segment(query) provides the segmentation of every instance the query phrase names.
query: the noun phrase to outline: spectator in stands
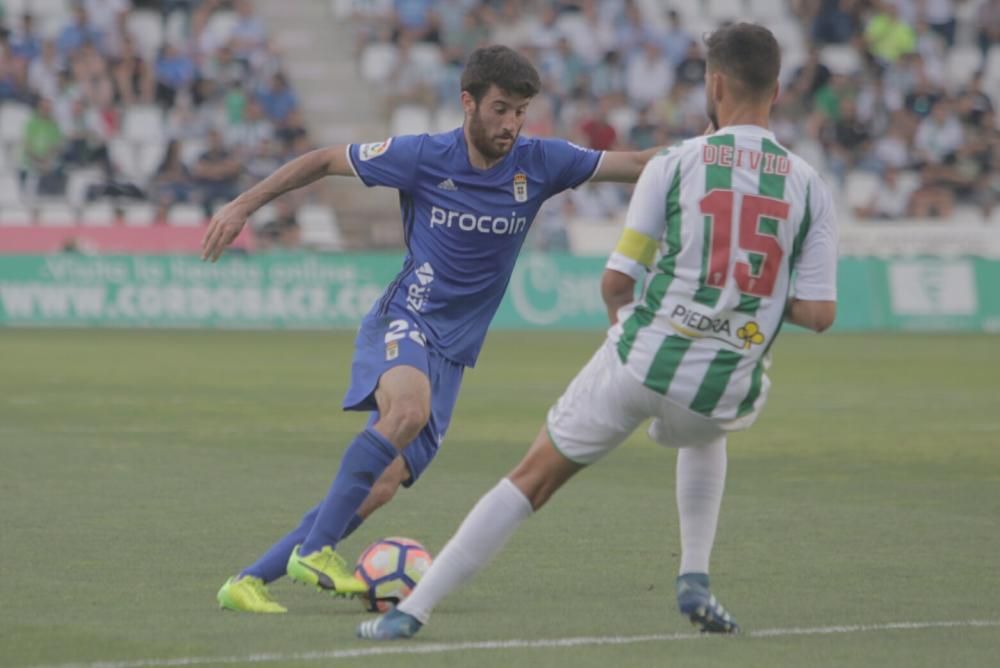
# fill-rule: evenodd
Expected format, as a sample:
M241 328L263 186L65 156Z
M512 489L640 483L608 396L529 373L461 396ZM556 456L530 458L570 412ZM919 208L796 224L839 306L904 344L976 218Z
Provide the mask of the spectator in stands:
M300 109L295 109L290 113L285 122L278 127L275 133L277 138L286 146L291 146L298 142L300 138L307 137L307 132L304 118Z
M614 127L610 123L608 118L612 103L612 99L608 96L600 99L589 115L583 119L579 126L578 131L585 140L585 145L593 149L602 151L611 150L615 147L617 140L617 133Z
M870 138L865 124L860 121L857 116L855 103L851 98L841 100L836 120L827 123L823 131L825 143L828 153L827 164L840 183L844 182L847 172L856 166L861 158L866 154Z
M93 30L103 35L106 39L114 33L118 33L125 24L125 20L131 8L131 0L83 0L82 4L85 10L89 27Z
M210 129L214 127L212 110L208 107L200 107L195 105L192 93L185 89L176 96L174 104L167 112L165 116L165 127L166 135L173 139L201 141L206 137Z
M920 60L915 58L914 65L916 72L916 80L912 88L904 94L903 107L921 119L930 114L932 109L943 96L942 91L935 85L931 81L920 66Z
M626 79L626 88L629 100L637 106L649 105L660 99L669 92L674 82L674 69L663 55L657 42L652 39L647 39L641 53L633 57L627 66Z
M642 13L641 9L635 0L626 0L622 17L617 26L616 35L616 50L622 54L623 61L627 62L641 50L641 46L649 35L648 27ZM553 16L557 16L554 7L551 11Z
M990 97L983 91L983 71L981 70L973 75L965 89L961 91L958 97L957 108L963 123L975 126L980 125L982 118L994 111L994 105Z
M254 228L255 237L258 243L258 248L262 250L289 249L297 247L300 243L300 229L295 216L295 205L292 199L281 197L274 201L274 209L269 209L273 214L270 219L264 221L258 226Z
M1000 44L1000 0L985 0L978 9L976 23L978 44L985 60L991 46Z
M278 169L282 164L278 146L271 137L263 137L252 147L246 147L241 154L241 161L245 166L242 178L241 189L248 189Z
M237 59L249 64L255 52L263 48L265 44L266 33L262 20L255 14L253 6L249 0L236 0L235 7L237 14L237 20L229 34L229 39L228 43L233 53Z
M29 12L25 12L21 18L21 27L12 37L10 42L12 55L25 61L30 63L41 54L42 46L42 39L36 32L34 26L34 16Z
M688 55L690 45L694 41L688 31L683 27L680 15L676 10L672 9L668 11L668 27L661 37L659 44L661 53L671 65L676 66Z
M886 63L895 62L900 56L916 51L916 35L913 27L900 18L896 0L881 0L878 4L878 9L869 20L865 28L864 37L869 50L876 57Z
M59 92L59 76L60 66L55 42L47 39L42 45L40 57L33 59L28 68L28 88L34 94L46 98L53 99Z
M952 159L955 153L962 145L964 141L964 135L962 125L954 111L952 103L946 99L942 99L935 104L930 115L920 122L914 141L915 159L922 164L939 165Z
M0 103L8 100L15 101L20 101L27 98L26 83L26 70L24 61L12 54L7 35L0 35Z
M152 198L157 206L157 220L165 220L168 208L175 203L185 203L191 201L193 197L195 185L189 170L182 161L180 151L181 143L176 139L171 139L167 144L164 155L150 182L150 193Z
M155 66L156 86L155 99L162 106L168 108L172 106L177 95L180 91L192 88L197 75L197 68L192 58L186 53L181 51L173 45L169 43L162 47Z
M810 15L814 17L812 21L812 38L819 44L833 43L838 44L849 42L856 32L855 15L855 10L858 3L854 0L822 0L810 9Z
M61 194L66 186L60 158L63 148L63 137L59 127L53 117L51 101L42 97L36 102L33 113L25 126L24 137L22 145L22 167L19 175L22 187L25 192L49 195Z
M474 7L466 10L462 15L460 27L455 30L446 32L443 36L443 57L446 62L453 65L461 66L472 51L486 43L489 33L481 18L481 12L478 8ZM541 32L545 29L544 20L545 12L541 24L532 33L528 41L538 47L548 47L539 43ZM554 20L555 14L554 10L546 9L552 15Z
M658 131L661 126L652 120L649 106L644 106L639 109L636 121L629 130L629 138L630 150L644 150L663 143L660 139Z
M76 0L73 5L73 19L71 23L63 28L57 39L57 46L62 58L67 59L87 42L100 47L104 35L96 28L90 24L87 12L82 0Z
M911 211L911 200L916 189L916 184L911 181L900 180L898 171L892 167L887 167L882 172L880 182L866 205L854 208L853 213L858 217L864 219L895 220L908 215Z
M433 0L394 0L395 23L397 32L396 39L405 34L415 41L423 41L428 37L433 27L432 16Z
M267 140L272 140L275 136L275 127L264 115L258 103L254 100L250 100L247 104L242 118L238 122L232 123L227 128L225 138L228 145L236 154L242 160L254 155L259 144Z
M77 91L93 105L102 109L108 108L114 102L114 87L109 69L108 62L98 51L94 44L90 42L86 42L71 56L69 65Z
M238 180L242 170L242 165L235 155L225 145L219 130L213 129L208 132L208 149L199 157L192 170L196 186L207 216L211 215L213 205L230 201L239 194Z
M291 112L298 107L298 102L296 97L289 87L286 77L283 73L279 72L272 77L269 85L261 88L256 95L256 99L267 117L277 125L282 124Z
M414 59L412 54L413 42L410 34L406 33L398 39L397 62L386 83L387 94L385 99L388 107L387 111L390 116L392 110L403 105L417 105L430 110L434 109L438 103L437 93L436 68Z
M870 162L875 164L882 169L890 168L901 169L908 167L912 161L910 155L912 118L906 111L898 111L891 116L892 120L888 125L886 133L876 140Z
M68 167L84 167L94 163L102 169L106 180L112 179L112 168L108 151L107 141L113 130L109 125L107 119L96 109L90 106L86 98L80 97L73 102L72 111L65 124L60 127L64 140L62 159L64 165Z
M804 97L808 102L810 109L812 100L818 91L827 85L832 75L830 69L820 61L820 51L815 45L811 45L808 51L806 61L796 69L790 80L789 89L796 94Z
M957 23L954 0L924 0L922 8L923 14L921 18L927 22L932 30L941 36L948 48L954 47Z
M209 80L222 87L227 87L236 84L242 84L249 71L248 62L239 60L235 57L233 48L228 44L223 44L220 48L203 58L200 70L201 78Z
M610 50L605 53L601 61L592 71L590 77L590 89L593 96L599 99L605 96L614 96L621 101L625 101L625 74L619 52L615 50Z
M113 63L112 70L115 86L115 100L126 106L130 106L134 104L151 104L154 99L156 83L152 67L137 50L133 39L128 34L122 38L120 57Z
M695 41L691 41L686 54L676 67L675 76L675 80L687 84L692 87L701 87L704 83L707 66L706 61L699 44Z

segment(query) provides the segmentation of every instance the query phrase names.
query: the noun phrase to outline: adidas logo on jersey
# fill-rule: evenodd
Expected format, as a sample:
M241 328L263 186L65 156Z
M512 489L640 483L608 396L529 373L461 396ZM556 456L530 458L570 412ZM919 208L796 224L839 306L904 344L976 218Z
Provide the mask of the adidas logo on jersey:
M429 262L426 262L416 269L415 273L421 285L426 285L434 280L434 272L432 267Z
M448 191L457 191L458 189L454 182L449 177L443 181L436 186L440 189Z

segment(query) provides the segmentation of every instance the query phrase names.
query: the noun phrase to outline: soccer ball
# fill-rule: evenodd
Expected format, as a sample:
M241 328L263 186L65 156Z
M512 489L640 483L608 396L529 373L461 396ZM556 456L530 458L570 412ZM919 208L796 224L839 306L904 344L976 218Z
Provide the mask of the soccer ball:
M409 538L389 537L375 542L365 549L359 558L355 570L355 576L366 583L368 589L362 600L363 604L369 612L387 612L406 597L430 566L432 559L430 553L418 542Z

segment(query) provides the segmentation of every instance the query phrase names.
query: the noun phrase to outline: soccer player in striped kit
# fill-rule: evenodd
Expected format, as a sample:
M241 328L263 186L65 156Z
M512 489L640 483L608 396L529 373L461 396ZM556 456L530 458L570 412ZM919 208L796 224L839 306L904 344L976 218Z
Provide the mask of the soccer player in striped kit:
M772 33L762 26L740 23L717 30L707 40L706 106L715 132L666 149L647 164L633 194L624 231L602 277L602 293L612 325L605 342L548 413L547 422L520 463L477 503L409 598L392 612L358 626L359 637L378 639L408 638L419 630L438 601L484 567L525 519L578 471L614 449L649 417L652 440L678 449L676 493L679 513L682 554L676 588L678 609L704 632L737 633L740 626L710 592L708 571L726 476L727 433L751 426L767 399L770 351L784 320L821 333L833 323L836 307L837 230L831 194L814 169L779 144L767 127L771 108L777 98L781 51ZM644 279L642 295L634 300L634 286Z

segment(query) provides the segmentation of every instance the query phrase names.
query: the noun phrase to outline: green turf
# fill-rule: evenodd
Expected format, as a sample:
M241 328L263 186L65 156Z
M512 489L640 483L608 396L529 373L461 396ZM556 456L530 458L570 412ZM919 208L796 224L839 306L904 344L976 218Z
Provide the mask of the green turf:
M352 638L360 608L281 581L272 590L293 612L274 618L223 613L215 608L215 590L324 494L346 440L361 426L363 417L338 410L350 363L350 334L6 330L0 341L0 667L337 650L371 647ZM776 348L771 402L756 427L731 439L729 482L713 565L714 589L747 629L1000 618L1000 339L986 336L786 335ZM419 643L683 633L691 629L673 610L672 583L677 561L672 454L637 436L599 466L585 472L524 527L482 577L441 605ZM424 479L343 544L351 556L382 535L411 535L437 551L475 500L516 462L541 424L547 407L599 342L599 334L493 333L479 368L469 372L444 449ZM993 666L1000 651L1000 626L789 637L660 641L614 647L543 648L299 662L287 665L490 666Z

